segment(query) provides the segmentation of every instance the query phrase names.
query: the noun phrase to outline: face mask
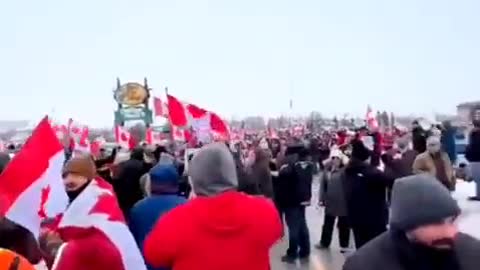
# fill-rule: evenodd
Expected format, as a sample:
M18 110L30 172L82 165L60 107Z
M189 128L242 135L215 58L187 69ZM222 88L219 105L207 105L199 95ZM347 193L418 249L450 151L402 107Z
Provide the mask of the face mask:
M75 190L71 190L66 192L68 197L69 197L69 201L72 202L81 194L90 183L92 181L89 181L83 185L79 187Z

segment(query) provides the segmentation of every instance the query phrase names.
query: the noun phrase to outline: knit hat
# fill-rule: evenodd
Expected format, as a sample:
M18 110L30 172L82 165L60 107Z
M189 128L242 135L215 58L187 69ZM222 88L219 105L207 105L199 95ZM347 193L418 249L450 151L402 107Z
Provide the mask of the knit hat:
M195 155L191 161L189 167L188 172L191 179L193 190L197 196L213 196L229 190L237 189L238 182L235 164L233 157L226 145L223 143L212 143L201 148Z
M352 147L352 151L351 154L352 158L362 161L366 161L371 155L371 151L366 147L360 139L356 139L351 142Z
M390 221L391 227L397 229L405 231L411 230L421 226L439 222L449 217L458 216L461 211L456 201L451 196L447 188L440 183L439 180L428 174L421 174L406 177L396 180L392 190Z
M68 174L72 173L80 175L85 177L88 179L92 179L95 177L96 173L96 168L94 163L91 157L87 155L80 155L72 157L66 164L65 164L62 175L64 177Z
M149 172L151 184L154 185L178 185L179 181L179 176L177 170L174 165L167 165L160 164L155 166Z

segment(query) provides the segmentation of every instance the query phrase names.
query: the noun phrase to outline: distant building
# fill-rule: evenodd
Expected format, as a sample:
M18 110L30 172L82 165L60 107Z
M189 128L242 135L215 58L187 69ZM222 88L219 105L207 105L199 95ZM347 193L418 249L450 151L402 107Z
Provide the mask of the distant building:
M457 105L457 114L460 119L465 122L469 123L473 120L480 120L480 101L475 101L477 102L467 102Z

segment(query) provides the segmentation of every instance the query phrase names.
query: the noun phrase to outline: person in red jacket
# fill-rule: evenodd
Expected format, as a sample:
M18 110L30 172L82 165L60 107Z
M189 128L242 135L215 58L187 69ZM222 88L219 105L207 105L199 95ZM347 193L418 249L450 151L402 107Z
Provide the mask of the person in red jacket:
M270 199L258 196L252 196L236 191L238 184L234 160L228 148L222 143L215 143L203 147L194 157L189 165L189 173L196 198L172 210L161 218L147 237L144 244L144 256L147 262L155 267L166 267L176 270L188 270L192 269L201 270L266 270L270 269L269 256L269 251L275 242L281 238L282 228L278 213Z

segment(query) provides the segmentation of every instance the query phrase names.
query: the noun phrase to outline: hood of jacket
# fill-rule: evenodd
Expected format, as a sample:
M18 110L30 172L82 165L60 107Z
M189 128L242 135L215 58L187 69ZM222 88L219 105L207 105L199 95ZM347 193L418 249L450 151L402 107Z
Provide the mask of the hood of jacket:
M248 197L241 193L234 191L228 191L212 197L199 197L192 201L196 210L192 211L194 216L193 220L206 232L217 235L233 235L240 234L255 222L250 218L252 211L256 211L250 205Z

